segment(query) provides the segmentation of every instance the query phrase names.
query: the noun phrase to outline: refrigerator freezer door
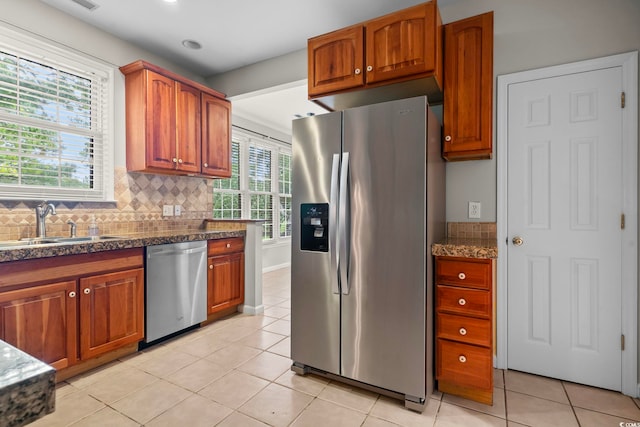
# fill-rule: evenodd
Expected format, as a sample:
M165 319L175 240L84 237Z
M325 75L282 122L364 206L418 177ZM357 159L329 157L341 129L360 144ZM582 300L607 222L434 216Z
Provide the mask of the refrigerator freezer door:
M345 377L401 393L419 399L425 398L425 373L426 271L425 262L428 255L425 241L426 177L426 122L427 106L425 97L421 97L346 110L344 114L344 130L343 151L349 153L350 242L350 258L348 274L349 294L342 296L342 347L341 374Z
M293 121L293 156L292 179L294 183L293 200L291 278L291 358L295 363L309 366L335 374L339 374L340 346L340 295L337 291L336 244L337 186L335 182L338 175L339 162L334 162L334 155L340 154L342 134L342 114L338 112ZM301 209L312 204L328 206L330 211L327 225L318 228L318 233L329 233L329 251L311 251L301 249L302 221L314 214L301 215ZM332 194L332 175L334 182ZM332 290L332 282L336 288Z

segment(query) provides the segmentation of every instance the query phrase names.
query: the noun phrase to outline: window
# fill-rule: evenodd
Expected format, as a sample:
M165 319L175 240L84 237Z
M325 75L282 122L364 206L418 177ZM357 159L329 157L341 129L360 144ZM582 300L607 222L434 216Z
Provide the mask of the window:
M276 241L291 237L291 150L289 144L281 143L234 128L232 138L232 178L214 180L214 207L213 218L232 219L247 218L264 220L263 233L263 241Z
M0 78L0 199L43 199L101 201L113 199L113 156L110 139L110 113L113 70L109 67L7 29L0 29Z

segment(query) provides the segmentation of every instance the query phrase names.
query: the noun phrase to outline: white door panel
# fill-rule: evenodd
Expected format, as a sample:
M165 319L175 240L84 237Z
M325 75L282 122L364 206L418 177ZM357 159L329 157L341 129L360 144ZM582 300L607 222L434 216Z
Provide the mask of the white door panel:
M524 242L519 246L508 244L508 368L616 390L621 390L621 241L620 217L622 210L622 115L620 105L622 78L620 66L606 69L511 84L508 89L508 239L518 236Z

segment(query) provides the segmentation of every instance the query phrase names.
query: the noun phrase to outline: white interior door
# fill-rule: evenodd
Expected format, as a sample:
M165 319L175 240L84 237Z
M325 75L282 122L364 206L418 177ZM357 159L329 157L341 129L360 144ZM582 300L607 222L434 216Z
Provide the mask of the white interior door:
M621 217L623 210L622 148L621 67L608 68L516 83L508 87L508 140L507 201L508 239L507 300L508 368L615 390L621 390L621 281L621 248L622 244Z

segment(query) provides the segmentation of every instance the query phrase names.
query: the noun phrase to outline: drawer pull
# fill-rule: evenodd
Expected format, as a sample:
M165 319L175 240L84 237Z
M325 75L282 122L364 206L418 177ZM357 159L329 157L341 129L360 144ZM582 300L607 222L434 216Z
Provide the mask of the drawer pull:
M460 355L458 359L459 359L459 362L464 363L466 363L467 359L466 356L462 355Z
M230 248L231 246L231 244L230 243L226 243L226 248Z
M458 303L461 307L462 306L466 305L466 300L464 298L460 298L458 301Z
M459 334L463 336L465 336L467 334L467 330L464 328L460 328L459 330Z
M458 274L458 278L461 280L465 280L466 278L466 277L465 273L462 272Z

